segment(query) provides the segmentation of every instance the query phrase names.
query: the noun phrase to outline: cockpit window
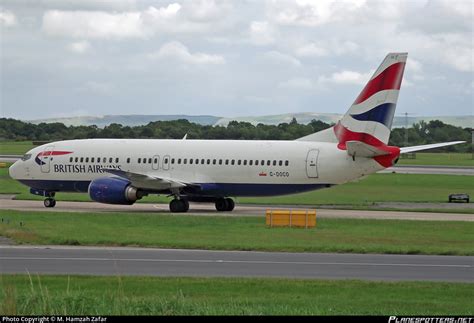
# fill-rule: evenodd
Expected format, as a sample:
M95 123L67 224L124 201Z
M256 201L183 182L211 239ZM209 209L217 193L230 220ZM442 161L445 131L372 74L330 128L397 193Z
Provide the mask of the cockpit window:
M21 159L22 161L26 161L30 159L31 158L31 154L25 154Z

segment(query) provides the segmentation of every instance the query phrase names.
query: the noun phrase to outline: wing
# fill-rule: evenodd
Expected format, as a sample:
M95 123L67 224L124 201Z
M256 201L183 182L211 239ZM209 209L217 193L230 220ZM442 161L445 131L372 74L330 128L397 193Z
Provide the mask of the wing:
M107 172L126 179L130 180L131 184L136 187L145 189L149 189L161 191L162 190L177 189L191 186L194 187L199 187L199 185L194 184L172 179L142 174L124 171L122 170L106 168L102 170Z
M433 144L423 145L407 147L404 147L400 148L400 153L406 153L436 148L453 145L463 143L465 143L465 141L452 141L454 142L449 142Z

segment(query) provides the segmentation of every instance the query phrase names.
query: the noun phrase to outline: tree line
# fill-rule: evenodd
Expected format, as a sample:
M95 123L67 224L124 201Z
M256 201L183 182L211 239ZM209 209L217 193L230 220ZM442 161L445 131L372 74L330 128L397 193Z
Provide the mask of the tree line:
M159 121L151 122L146 125L130 127L115 123L101 128L94 125L88 126L67 126L62 123L46 123L34 124L8 118L0 118L0 139L20 141L28 140L35 141L51 141L73 139L100 138L142 138L165 139L182 139L186 133L188 139L224 139L257 140L292 140L327 128L332 125L318 120L313 120L308 124L299 124L295 118L289 123L281 123L277 125L266 125L262 124L254 125L248 122L231 121L227 126L213 126L196 124L184 119L169 121ZM407 129L403 128L396 128L392 130L389 144L397 146L410 146L457 140L466 140L466 144L459 145L443 148L444 151L467 152L472 152L472 128L463 128L450 125L438 120L427 122L422 121Z

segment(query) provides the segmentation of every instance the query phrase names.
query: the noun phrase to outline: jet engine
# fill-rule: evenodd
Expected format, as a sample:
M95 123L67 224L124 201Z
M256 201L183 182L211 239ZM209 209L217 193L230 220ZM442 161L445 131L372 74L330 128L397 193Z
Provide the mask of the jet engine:
M94 179L90 184L88 188L88 192L91 199L97 202L109 204L115 204L130 205L142 198L145 194L135 187L133 187L129 181L125 179L116 177L105 177L103 178Z

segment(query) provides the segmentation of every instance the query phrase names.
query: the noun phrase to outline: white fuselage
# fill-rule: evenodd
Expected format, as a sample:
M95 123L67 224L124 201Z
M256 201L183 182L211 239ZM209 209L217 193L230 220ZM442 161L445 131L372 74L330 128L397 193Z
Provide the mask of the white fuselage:
M33 188L49 191L87 191L88 184L96 178L115 176L101 170L104 168L115 168L124 171L201 185L205 194L227 196L265 196L287 194L316 189L344 183L384 168L371 158L353 158L344 150L338 149L336 143L295 141L193 140L116 139L88 139L55 142L35 148L27 153L32 156L26 160L18 160L10 169L10 176Z

